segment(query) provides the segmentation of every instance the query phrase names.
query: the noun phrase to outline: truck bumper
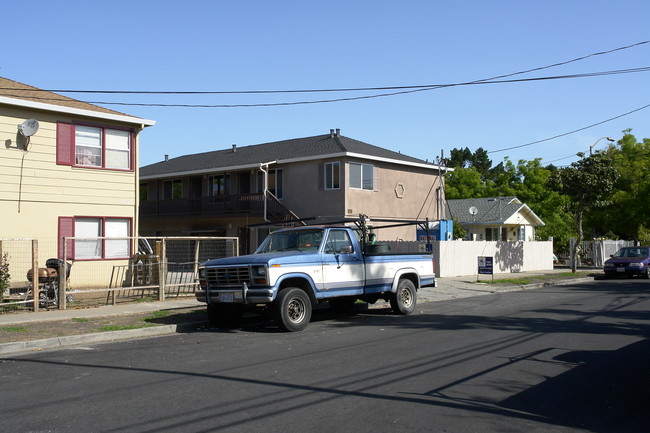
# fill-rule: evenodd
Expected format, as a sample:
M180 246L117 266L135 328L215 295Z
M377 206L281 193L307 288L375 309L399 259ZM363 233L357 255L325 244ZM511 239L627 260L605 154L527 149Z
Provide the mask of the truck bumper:
M257 288L249 289L245 283L241 288L213 289L208 288L208 291L201 291L202 295L196 294L197 300L208 303L225 303L248 304L260 304L271 303L273 300L273 290L270 288Z

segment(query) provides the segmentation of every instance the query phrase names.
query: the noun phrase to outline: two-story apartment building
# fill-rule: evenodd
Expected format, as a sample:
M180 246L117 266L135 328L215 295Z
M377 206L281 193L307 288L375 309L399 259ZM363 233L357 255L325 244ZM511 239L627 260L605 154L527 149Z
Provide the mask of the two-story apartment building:
M262 223L279 224L299 217L316 222L318 217L331 219L353 217L363 214L376 218L435 219L440 205L436 197L444 167L347 137L332 129L329 134L240 147L235 145L223 150L181 156L142 167L140 171L141 188L140 195L141 235L205 235L240 236L240 251L252 251L265 236L269 229L253 227ZM381 239L416 240L416 227L383 228L377 235Z
M48 257L59 257L63 256L62 241L63 236L92 237L124 237L137 235L138 229L138 165L139 133L146 127L154 125L154 121L131 116L0 77L0 212L0 239L34 238L40 241L39 250L40 267ZM130 259L133 246L126 240L111 242L91 241L68 244L66 256L70 260L92 261ZM16 277L24 276L24 269L14 269L12 275ZM5 241L5 251L11 246Z

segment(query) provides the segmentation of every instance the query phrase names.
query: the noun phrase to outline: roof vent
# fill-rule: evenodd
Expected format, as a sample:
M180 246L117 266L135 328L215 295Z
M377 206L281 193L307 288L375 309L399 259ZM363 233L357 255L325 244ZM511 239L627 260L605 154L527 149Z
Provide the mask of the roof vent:
M330 138L333 138L334 136L334 129L330 129Z
M232 151L233 153L237 151L237 146L238 145L234 144L232 146Z
M339 137L340 135L340 130L338 127L336 130L336 136Z
M170 155L166 154L164 156L164 160L166 163L169 159L169 156Z

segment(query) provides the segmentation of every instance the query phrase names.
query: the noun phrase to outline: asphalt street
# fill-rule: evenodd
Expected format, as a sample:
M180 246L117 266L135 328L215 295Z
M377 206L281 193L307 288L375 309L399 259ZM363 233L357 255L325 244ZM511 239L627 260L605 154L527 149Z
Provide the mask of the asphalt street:
M584 274L578 279L563 280L554 277L561 277L567 270L561 268L551 271L501 274L496 277L505 280L523 277L542 277L546 279L524 285L514 284L502 284L492 285L484 283L490 280L491 276L469 276L446 278L439 278L437 286L421 288L418 292L418 303L436 302L453 299L522 290L531 290L551 284L560 285L577 281L589 281L594 278ZM127 303L115 305L108 305L96 308L56 310L42 310L38 312L27 312L16 314L0 314L0 326L19 326L23 324L37 322L52 323L52 329L55 330L58 322L124 315L134 315L162 310L172 311L187 308L203 308L204 304L199 303L193 298L181 298L179 299L168 299L161 302ZM6 343L0 343L0 356L42 350L50 350L77 345L136 338L141 338L172 334L181 330L180 326L171 324L152 327L97 333L80 333L76 335L62 335L52 338L21 341L20 339ZM381 308L387 304L378 303L370 308Z
M258 432L318 432L329 431L388 432L434 431L439 432L646 432L650 421L649 369L650 297L647 279L589 281L571 285L489 294L421 304L412 316L397 316L382 308L343 316L324 311L316 315L306 331L286 334L270 324L255 319L229 330L208 329L156 338L79 346L0 359L2 381L0 431L11 431Z

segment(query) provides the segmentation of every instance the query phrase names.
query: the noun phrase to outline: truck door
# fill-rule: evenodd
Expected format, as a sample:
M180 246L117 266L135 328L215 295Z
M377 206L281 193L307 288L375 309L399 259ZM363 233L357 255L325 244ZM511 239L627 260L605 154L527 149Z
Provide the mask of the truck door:
M322 274L324 287L328 294L337 296L356 295L363 294L365 281L364 268L361 251L355 251L355 245L351 240L348 231L344 229L330 229L323 250L323 269Z

